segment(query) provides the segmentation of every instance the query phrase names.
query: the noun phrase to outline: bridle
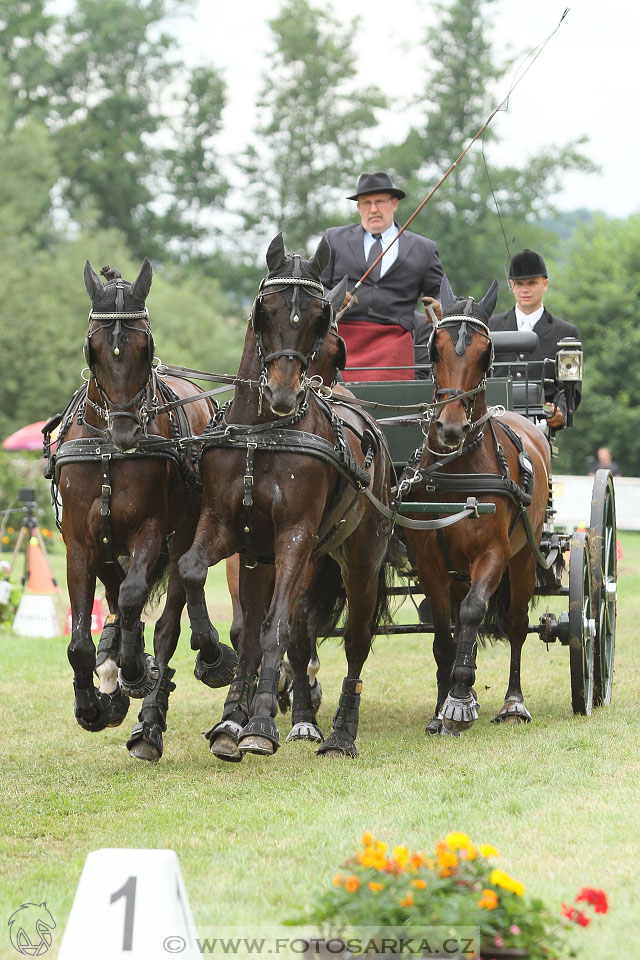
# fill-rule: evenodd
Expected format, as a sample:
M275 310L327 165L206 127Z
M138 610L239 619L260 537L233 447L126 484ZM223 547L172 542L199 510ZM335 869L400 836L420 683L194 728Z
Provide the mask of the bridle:
M293 254L293 273L286 277L267 277L261 281L258 294L254 301L250 317L256 340L256 347L261 366L261 380L266 383L267 367L273 361L281 357L296 358L302 363L303 376L317 353L319 347L331 327L337 328L332 302L325 297L323 283L302 276L300 256ZM301 297L302 291L323 304L323 309L318 322L313 343L308 353L304 354L292 348L286 348L266 354L260 315L264 297L272 293L282 293L290 309L289 324L294 329L299 329L302 314Z
M473 397L485 390L488 371L493 363L494 355L493 343L488 325L477 318L472 317L465 313L445 317L435 323L428 343L428 353L430 361L434 364L435 356L435 334L442 329L446 329L455 344L455 351L458 356L462 356L474 333L479 333L485 337L491 348L489 361L479 383L474 387L464 391L455 388L439 386L435 372L435 364L432 368L433 397L436 402L440 397L447 396L449 400L459 399L467 416L473 405ZM437 405L434 411L434 416L438 416L443 406ZM457 340L451 327L459 325ZM471 298L470 304L474 303Z
M95 403L87 395L86 402L106 424L108 430L113 420L119 418L130 418L146 432L148 422L156 416L159 404L157 396L155 372L153 366L155 346L146 307L138 311L124 312L124 292L128 284L119 278L115 282L116 288L116 310L112 312L102 312L91 309L88 316L89 328L84 344L84 357L99 394L102 406ZM116 359L120 357L127 338L122 329L147 336L147 356L149 364L149 375L138 392L127 403L116 403L109 397L107 392L96 376L94 368L94 359L91 341L94 335L100 330L105 330L114 325L112 352ZM144 329L126 321L143 319L147 321ZM145 399L149 385L152 389L152 397L150 407L146 404ZM91 329L92 322L98 322L99 326Z

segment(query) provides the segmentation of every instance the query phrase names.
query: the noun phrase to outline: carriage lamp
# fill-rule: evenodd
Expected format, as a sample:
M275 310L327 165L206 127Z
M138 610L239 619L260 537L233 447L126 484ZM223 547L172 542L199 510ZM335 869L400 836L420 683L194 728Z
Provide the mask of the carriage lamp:
M557 379L564 382L573 382L582 380L583 370L583 360L582 345L579 340L572 339L560 340L558 346L558 351L556 355Z

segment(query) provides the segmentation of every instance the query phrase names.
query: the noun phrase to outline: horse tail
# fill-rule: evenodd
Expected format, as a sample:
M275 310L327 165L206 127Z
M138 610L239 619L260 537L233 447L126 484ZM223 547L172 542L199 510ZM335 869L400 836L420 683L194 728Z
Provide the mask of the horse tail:
M300 603L307 613L310 633L317 638L323 638L333 633L346 605L346 595L339 564L327 554L316 562L310 582L301 598Z
M157 605L160 601L167 591L169 575L169 555L167 542L164 539L160 554L151 575L149 593L145 607Z
M479 638L484 638L508 640L506 620L510 605L511 596L509 571L507 567L496 590L489 600L479 632Z

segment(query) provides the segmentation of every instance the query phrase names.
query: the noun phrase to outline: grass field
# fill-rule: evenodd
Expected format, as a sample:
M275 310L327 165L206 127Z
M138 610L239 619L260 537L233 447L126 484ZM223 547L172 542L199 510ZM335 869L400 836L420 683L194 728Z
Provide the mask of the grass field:
M223 764L211 757L201 733L220 717L225 691L211 691L195 680L186 629L175 658L177 689L171 700L164 756L157 766L131 760L124 745L136 715L135 703L122 727L90 735L79 728L73 716L72 674L66 658L66 638L26 640L0 628L1 768L0 957L17 956L9 943L6 920L21 903L46 901L58 925L48 959L55 957L87 851L103 847L169 847L176 850L200 933L217 924L276 922L297 915L315 892L325 887L366 828L391 844L427 849L452 829L460 829L499 848L500 865L556 909L586 884L607 890L611 912L580 934L582 960L640 957L639 853L640 849L639 664L635 655L636 621L640 619L640 533L620 536L624 556L620 566L616 666L612 704L585 718L571 714L568 649L528 638L523 659L523 690L535 722L521 727L496 727L489 722L502 703L508 671L508 649L502 644L480 652L477 688L483 711L474 729L460 739L428 738L422 732L436 696L430 637L378 638L365 670L357 761L317 759L310 743L287 744L273 758L248 757L240 764ZM325 698L319 715L327 733L344 673L344 656L337 641L327 641L320 651ZM231 616L221 568L210 571L207 588L210 611L223 639ZM290 715L278 719L284 741ZM63 557L53 558L62 573Z

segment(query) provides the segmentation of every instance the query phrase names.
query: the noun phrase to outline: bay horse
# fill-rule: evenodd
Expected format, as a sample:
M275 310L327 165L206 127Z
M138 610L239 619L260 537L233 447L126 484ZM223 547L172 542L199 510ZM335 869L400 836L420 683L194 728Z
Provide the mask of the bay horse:
M520 678L521 653L528 626L528 609L536 583L537 550L545 518L550 470L550 444L538 426L519 414L486 408L485 383L494 355L488 322L497 301L498 285L495 280L481 301L456 299L446 278L441 288L442 319L434 324L429 345L436 407L424 431L425 439L415 471L406 471L411 500L459 501L461 493L497 505L495 514L469 518L437 531L404 531L415 558L420 584L430 602L434 623L433 651L437 667L437 703L426 733L457 733L470 727L478 717L478 705L473 688L476 672L477 637L488 605L494 631L510 641L511 657L507 691L496 721L527 722L532 718L524 703ZM452 601L455 618L455 634L451 632Z
M159 376L154 365L154 343L145 302L152 282L152 266L146 257L133 284L123 280L118 271L103 267L104 284L88 260L84 267L84 283L92 305L84 351L90 376L64 412L52 465L62 504L61 530L67 553L67 575L72 621L68 657L74 672L75 717L84 730L95 731L120 724L126 715L130 696L143 699L142 708L127 745L132 757L154 761L162 755L169 694L175 688L169 663L177 644L185 595L177 570L177 560L192 541L200 509L201 488L196 449L178 441L203 433L215 409L208 398L179 402L202 391L195 385L180 378ZM195 675L213 688L230 683L238 658L208 627L204 633L194 628L191 645L198 650ZM153 585L160 583L168 565L167 601L154 633L154 657L144 653L142 613ZM91 615L97 577L103 583L110 613L96 653L91 634ZM100 680L99 690L93 684L94 669Z
M203 439L203 504L193 546L178 562L190 609L205 612L204 587L208 567L235 553L240 553L239 590L242 618L238 641L239 665L220 720L207 734L212 752L221 759L238 762L244 753L273 754L280 744L276 725L278 681L283 655L287 652L294 671L291 739L307 739L321 744L317 754L355 757L362 671L378 621L386 615L385 562L389 531L364 493L367 489L387 506L390 501L390 460L376 424L360 410L343 410L340 419L311 386L306 372L332 327L334 312L344 301L347 277L326 296L319 278L330 257L330 247L323 237L312 259L286 253L281 233L270 244L266 256L268 271L253 306L238 374L238 383L231 407ZM316 720L307 671L311 651L310 638L321 636L340 611L346 595L348 610L344 639L347 669L330 735L325 742Z

